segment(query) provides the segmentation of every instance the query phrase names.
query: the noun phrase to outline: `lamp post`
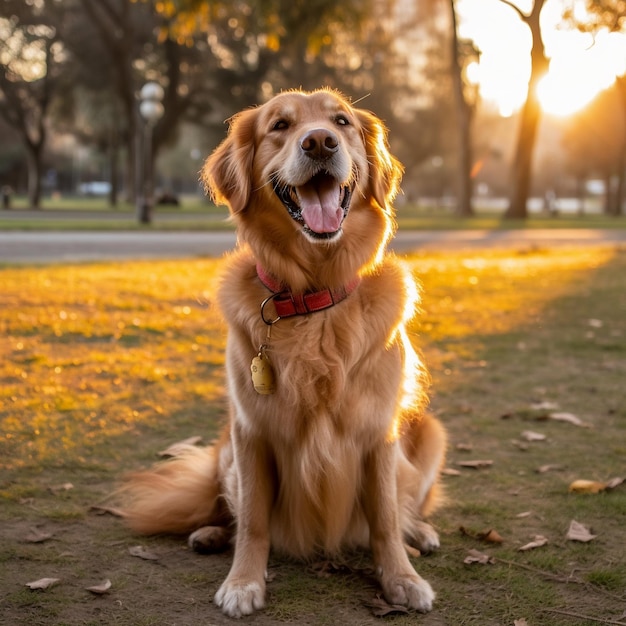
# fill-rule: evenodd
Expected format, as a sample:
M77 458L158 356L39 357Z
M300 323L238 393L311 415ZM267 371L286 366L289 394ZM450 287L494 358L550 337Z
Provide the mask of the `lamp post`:
M137 154L144 156L139 158L141 175L139 177L139 183L137 197L137 212L140 223L147 224L151 223L151 216L154 199L153 194L153 173L152 142L154 126L164 113L163 103L164 91L161 85L155 82L148 82L142 88L139 95L139 111L144 123L142 130L143 138L143 154L140 149Z

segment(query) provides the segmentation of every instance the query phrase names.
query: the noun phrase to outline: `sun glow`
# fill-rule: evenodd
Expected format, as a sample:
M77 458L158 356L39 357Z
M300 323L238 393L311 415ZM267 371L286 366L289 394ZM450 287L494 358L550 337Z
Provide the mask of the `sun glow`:
M617 76L626 74L626 34L600 32L595 36L564 28L561 19L562 3L548 0L542 15L542 35L550 65L549 71L538 87L538 96L544 112L565 117L583 108L601 91L611 86ZM479 84L482 99L496 108L502 116L509 116L521 107L525 101L530 73L530 54L531 42L530 31L512 8L494 0L488 3L483 0L460 0L458 7L460 18L460 34L475 41L482 54L477 66L471 68L470 80ZM528 2L517 1L522 10L528 10Z
M541 105L545 112L559 116L567 116L585 107L598 93L612 85L616 77L626 72L626 49L623 36L602 32L593 40L589 38L590 46L584 50L577 46L575 40L580 37L571 37L571 43L564 42L558 54L551 63L550 71L538 86L538 95ZM570 34L580 36L580 32Z

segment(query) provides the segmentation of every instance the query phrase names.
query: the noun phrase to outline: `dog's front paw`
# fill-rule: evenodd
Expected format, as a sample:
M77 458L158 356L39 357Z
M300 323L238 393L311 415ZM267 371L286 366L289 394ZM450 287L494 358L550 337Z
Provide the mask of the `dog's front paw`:
M405 575L382 581L383 592L386 599L390 604L398 604L422 612L427 612L431 610L436 595L427 581L417 575Z
M245 615L250 615L256 610L263 608L265 591L264 584L260 584L255 581L230 581L227 579L216 593L214 600L215 604L221 608L224 614L234 618L239 618Z

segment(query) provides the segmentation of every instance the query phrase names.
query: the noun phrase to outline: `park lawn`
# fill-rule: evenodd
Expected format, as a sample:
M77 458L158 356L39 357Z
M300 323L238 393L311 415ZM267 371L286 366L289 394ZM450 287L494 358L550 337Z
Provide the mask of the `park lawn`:
M450 447L445 482L448 503L431 520L440 531L443 547L433 555L413 559L418 570L439 594L433 613L423 616L398 614L386 619L395 624L503 626L524 619L529 626L622 623L626 602L626 484L595 494L569 493L568 486L579 478L603 483L626 474L626 249L600 247L584 249L485 251L416 254L406 259L424 287L421 313L411 330L432 372L431 408L448 427ZM210 442L225 417L223 364L225 327L213 303L221 260L190 260L0 268L0 623L32 625L180 625L229 623L210 600L228 570L231 555L201 556L190 553L181 538L140 538L129 532L118 518L91 507L103 503L123 472L152 463L168 444L197 435ZM378 624L368 604L377 597L366 554L347 555L345 563L303 565L271 557L267 608L250 620L257 624ZM588 527L596 538L584 543L565 538L572 519ZM48 576L60 580L46 591L31 591L25 584ZM463 563L472 548L494 558L489 564ZM146 560L129 555L129 548L142 545L159 559ZM100 596L85 589L110 579L112 588ZM518 551L540 534L549 542L534 550ZM492 462L482 470L462 467L459 463L480 460ZM582 426L548 417L556 412L582 421ZM480 537L494 529L503 543L489 543ZM526 441L526 430L546 437L541 441Z
M233 230L235 225L228 218L228 209L223 206L216 206L204 197L195 195L181 197L181 206L155 206L152 213L152 223L148 225L138 223L135 206L121 201L117 207L111 207L106 198L74 197L45 197L40 211L26 211L28 203L24 195L14 198L11 211L0 211L0 231L82 231L86 230L109 231L143 230L174 231L188 230L193 231ZM527 219L502 219L502 212L484 207L477 201L474 216L460 218L449 208L441 207L431 208L415 203L404 203L398 208L397 215L398 226L401 230L522 229L576 229L580 228L605 229L626 229L626 219L593 212L584 214L569 212L551 215L540 212L531 212Z

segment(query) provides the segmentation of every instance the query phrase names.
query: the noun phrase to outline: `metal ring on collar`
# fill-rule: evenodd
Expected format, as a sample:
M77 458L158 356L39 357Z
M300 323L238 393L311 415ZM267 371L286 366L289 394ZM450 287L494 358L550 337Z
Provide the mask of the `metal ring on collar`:
M266 318L264 309L268 302L272 301L279 296L285 293L284 290L283 292L275 293L269 296L262 302L260 306L261 310L261 316L263 321L266 325L270 326L278 322L281 318L281 316L278 316L274 319L268 319Z

